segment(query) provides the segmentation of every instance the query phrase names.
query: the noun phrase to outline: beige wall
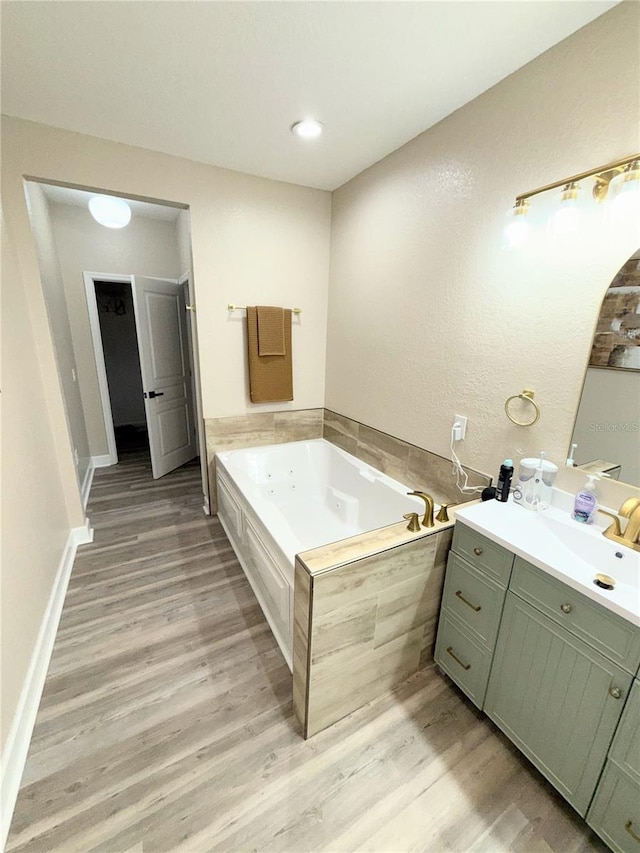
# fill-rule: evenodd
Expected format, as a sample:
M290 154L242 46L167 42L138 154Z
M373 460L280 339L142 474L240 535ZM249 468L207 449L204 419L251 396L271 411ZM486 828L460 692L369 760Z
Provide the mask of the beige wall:
M31 226L36 244L42 287L55 351L60 386L65 400L65 409L72 443L79 484L82 484L88 469L90 453L84 414L78 381L78 365L73 345L69 321L69 315L48 204L40 185L30 182L26 186Z
M49 208L68 309L70 326L78 373L78 379L91 456L107 454L108 448L100 397L82 271L144 275L157 277L178 278L182 271L178 241L177 222L134 216L126 228L117 230L106 228L97 223L85 207L54 203Z
M15 188L24 174L161 201L165 200L189 205L199 341L204 417L219 417L256 411L321 407L324 403L324 377L331 204L329 193L263 179L12 118L3 117L3 167L6 185ZM304 308L299 324L294 324L294 402L278 405L254 405L248 400L242 311L229 316L226 303L279 304ZM32 252L31 235L20 229L16 236L19 254ZM13 218L13 209L6 209L8 219Z
M567 452L596 319L605 290L615 273L640 244L638 229L606 226L601 208L590 209L577 241L554 241L540 220L526 249L507 251L503 244L504 217L516 194L640 150L639 50L640 4L623 3L336 191L333 197L332 264L329 306L326 407L449 458L450 429L455 412L469 416L467 438L458 451L463 463L495 475L503 458L547 451L551 459L562 462ZM525 388L534 388L543 413L537 426L528 430L511 425L503 411L505 398Z
M13 242L2 221L2 492L1 611L1 739L4 746L70 526L82 525L83 517L78 498L75 513L69 512L60 465L70 461L70 454L59 460L47 399L46 380L42 372L35 324L32 318L24 285L23 271L18 264ZM73 468L66 464L65 476L75 481Z

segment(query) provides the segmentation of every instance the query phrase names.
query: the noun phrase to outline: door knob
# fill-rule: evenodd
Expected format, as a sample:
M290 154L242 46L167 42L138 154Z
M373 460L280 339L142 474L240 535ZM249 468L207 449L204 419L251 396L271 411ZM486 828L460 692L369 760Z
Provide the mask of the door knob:
M572 605L568 603L563 603L560 608L562 612L566 614L570 613L572 609Z
M147 395L146 393L145 396L151 399L155 398L156 397L164 396L164 392L149 391Z

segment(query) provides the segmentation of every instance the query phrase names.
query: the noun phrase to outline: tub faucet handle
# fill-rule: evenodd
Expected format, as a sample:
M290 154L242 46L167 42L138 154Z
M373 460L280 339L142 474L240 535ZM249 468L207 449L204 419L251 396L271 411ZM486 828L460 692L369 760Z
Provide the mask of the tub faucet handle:
M408 513L403 516L403 518L408 520L409 522L407 529L412 532L418 532L421 528L418 513Z
M447 510L449 505L444 503L440 508L437 515L436 514L436 519L438 522L445 523L449 522L450 520Z
M425 513L422 522L422 526L429 528L434 527L434 501L431 495L427 493L419 491L408 492L409 495L422 498L425 502Z

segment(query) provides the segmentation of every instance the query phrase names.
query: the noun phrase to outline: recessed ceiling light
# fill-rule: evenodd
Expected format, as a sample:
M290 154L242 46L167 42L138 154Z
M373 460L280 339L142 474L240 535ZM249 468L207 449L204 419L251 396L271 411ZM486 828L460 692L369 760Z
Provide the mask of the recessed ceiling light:
M92 197L89 201L89 209L91 214L96 221L103 226L116 229L125 227L129 222L131 218L131 209L125 200L116 197L103 195L98 195Z
M306 139L316 138L322 134L323 130L323 125L318 121L314 119L306 119L294 123L291 127L291 131L293 134Z

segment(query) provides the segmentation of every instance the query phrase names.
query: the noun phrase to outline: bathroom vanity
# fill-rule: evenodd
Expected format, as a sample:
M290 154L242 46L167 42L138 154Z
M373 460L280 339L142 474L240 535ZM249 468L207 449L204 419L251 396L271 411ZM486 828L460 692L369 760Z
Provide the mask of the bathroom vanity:
M519 748L614 851L640 851L640 566L640 554L603 540L598 529L581 530L565 511L554 507L536 514L511 504L501 505L493 501L459 510L448 561L435 652L436 663ZM619 579L613 591L601 590L592 583L597 570Z

